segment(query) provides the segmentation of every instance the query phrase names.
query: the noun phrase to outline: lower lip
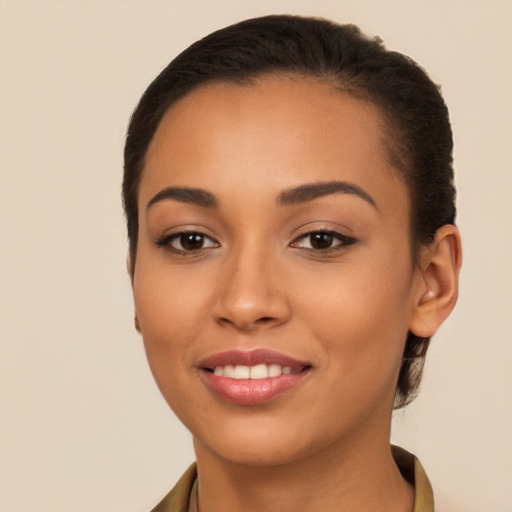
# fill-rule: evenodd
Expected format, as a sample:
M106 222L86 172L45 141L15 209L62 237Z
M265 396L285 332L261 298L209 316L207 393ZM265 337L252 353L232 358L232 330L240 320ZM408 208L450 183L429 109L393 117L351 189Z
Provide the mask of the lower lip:
M220 377L209 371L203 370L201 374L211 390L223 399L229 402L240 405L254 405L266 403L298 385L309 372L307 369L297 373L262 379L242 379L238 380L225 377Z

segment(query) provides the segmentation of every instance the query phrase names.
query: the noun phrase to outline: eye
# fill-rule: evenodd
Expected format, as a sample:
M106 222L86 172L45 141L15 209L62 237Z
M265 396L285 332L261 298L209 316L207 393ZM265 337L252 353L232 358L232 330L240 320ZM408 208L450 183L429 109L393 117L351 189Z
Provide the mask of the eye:
M323 252L334 250L348 246L356 242L354 238L333 231L325 230L323 231L317 231L306 233L295 240L291 245L293 247L307 250Z
M180 232L166 237L159 241L157 245L164 246L178 252L189 252L200 251L206 249L219 247L219 243L203 233L197 232Z

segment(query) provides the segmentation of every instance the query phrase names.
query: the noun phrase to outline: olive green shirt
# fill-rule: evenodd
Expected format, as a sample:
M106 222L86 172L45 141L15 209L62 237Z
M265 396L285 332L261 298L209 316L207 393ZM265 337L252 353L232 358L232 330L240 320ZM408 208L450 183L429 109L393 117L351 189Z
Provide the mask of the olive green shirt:
M413 512L434 512L434 506L433 491L427 476L420 462L416 457L400 447L392 446L392 450L393 456L404 478L414 486L415 490L415 503ZM167 495L151 512L197 512L196 489L197 469L194 463L187 470L172 490Z

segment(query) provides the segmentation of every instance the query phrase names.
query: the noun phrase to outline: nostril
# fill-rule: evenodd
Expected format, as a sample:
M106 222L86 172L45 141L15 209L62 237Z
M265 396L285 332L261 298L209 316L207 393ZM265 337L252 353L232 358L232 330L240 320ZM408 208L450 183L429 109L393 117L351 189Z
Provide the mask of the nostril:
M256 321L262 323L267 323L274 320L272 317L271 317L265 316L267 317L261 317L261 318Z

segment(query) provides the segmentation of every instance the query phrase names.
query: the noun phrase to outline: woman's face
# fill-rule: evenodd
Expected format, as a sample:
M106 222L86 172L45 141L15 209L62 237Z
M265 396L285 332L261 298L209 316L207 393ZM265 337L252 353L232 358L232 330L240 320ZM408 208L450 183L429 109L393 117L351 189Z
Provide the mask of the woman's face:
M409 234L409 206L407 190L387 160L379 115L374 108L326 85L311 81L267 78L250 87L216 82L198 89L176 103L165 115L148 150L139 196L139 235L133 285L137 317L151 368L160 389L170 406L194 435L196 448L235 462L258 465L287 463L343 446L389 436L390 417L402 352L423 278L412 263Z

